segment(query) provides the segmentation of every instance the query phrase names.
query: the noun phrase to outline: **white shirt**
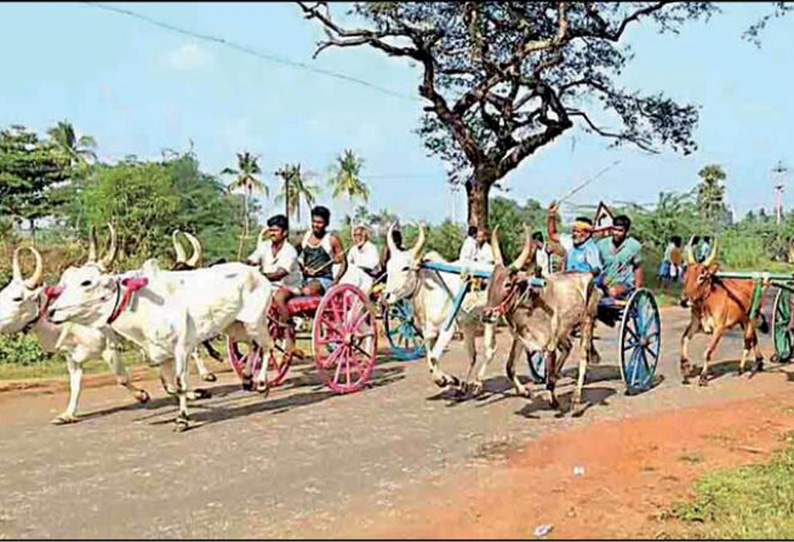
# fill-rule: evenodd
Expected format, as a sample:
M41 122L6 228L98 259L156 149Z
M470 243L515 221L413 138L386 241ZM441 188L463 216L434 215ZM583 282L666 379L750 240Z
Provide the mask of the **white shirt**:
M477 250L476 241L473 237L466 237L462 245L459 256L459 261L474 261Z
M546 250L546 246L544 244L536 250L535 258L535 262L537 266L541 271L541 277L547 277L552 274L551 265L551 259L549 254Z
M349 265L372 270L378 266L379 260L379 254L376 246L371 241L365 241L361 247L355 246L355 245L350 248L347 255L347 260Z
M264 274L276 273L279 269L287 271L287 275L280 280L273 285L300 288L302 281L302 275L298 263L298 255L296 250L290 243L285 240L280 249L274 256L271 241L267 240L259 244L254 252L248 257L248 261L259 263L261 272Z

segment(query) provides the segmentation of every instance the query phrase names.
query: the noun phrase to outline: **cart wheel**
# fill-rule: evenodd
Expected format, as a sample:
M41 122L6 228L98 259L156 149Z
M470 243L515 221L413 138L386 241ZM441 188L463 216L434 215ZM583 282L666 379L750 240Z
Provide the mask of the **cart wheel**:
M273 387L280 385L284 380L289 370L292 358L286 354L286 334L285 329L277 324L277 314L272 307L269 312L269 331L273 344L273 348L269 354L268 359L267 382L268 386ZM249 356L255 356L253 366L253 375L255 379L261 367L261 346L249 347L245 353L241 352L240 345L245 343L240 343L231 337L228 338L227 344L230 363L236 374L241 377Z
M775 299L773 313L773 326L775 354L778 362L785 363L791 361L794 342L794 334L788 330L788 326L790 315L791 292L779 288Z
M422 335L415 323L412 305L408 300L400 299L397 303L384 307L382 317L387 339L391 347L391 355L401 361L412 361L423 357L426 351Z
M642 288L635 291L630 298L623 312L619 334L621 375L628 394L636 393L647 390L652 386L660 352L661 344L661 322L657 304L653 295L649 290Z
M362 291L350 284L333 285L325 295L317 310L314 321L312 334L315 364L321 376L332 390L341 394L354 392L360 390L370 378L375 364L377 348L377 331L376 314L366 295Z
M546 375L545 358L542 352L536 351L527 351L526 353L530 374L532 379L535 384L542 384L546 382Z

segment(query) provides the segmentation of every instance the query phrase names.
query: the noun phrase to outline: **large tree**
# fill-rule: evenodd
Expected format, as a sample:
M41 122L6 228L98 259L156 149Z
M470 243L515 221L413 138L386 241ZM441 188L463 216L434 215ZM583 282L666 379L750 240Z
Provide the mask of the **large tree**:
M250 210L251 200L255 191L262 193L268 197L268 188L260 178L261 169L258 161L260 157L252 155L249 151L237 153L237 168L224 168L221 173L223 175L234 175L235 177L228 186L229 191L243 190L244 196L243 235L241 238L238 253L238 260L242 257L243 250L249 236Z
M302 172L300 164L283 166L276 174L282 178L282 187L280 192L274 200L278 203L285 203L286 217L295 216L297 222L300 223L300 214L301 204L304 204L310 209L315 203L319 190L317 186L308 182L309 172Z
M720 165L711 164L702 168L698 173L701 180L696 187L697 199L697 207L702 220L716 231L719 221L725 216L727 209L724 202L725 198L725 188L723 184L726 178L726 174Z
M418 90L426 105L420 131L429 150L447 160L465 173L471 225L487 223L489 190L537 150L550 143L578 123L584 130L653 152L662 144L687 154L696 148L691 135L698 118L695 106L681 105L659 93L645 95L623 87L617 79L631 55L621 41L628 29L644 20L662 30L675 32L685 21L709 16L716 8L710 3L670 2L357 2L348 15L360 22L354 27L338 21L326 2L312 3L298 2L307 18L317 20L327 34L314 55L327 48L369 46L388 55L411 60L421 66L422 76Z
M31 231L35 233L36 220L50 215L53 210L53 188L67 180L68 176L69 162L68 158L50 142L40 140L36 134L22 126L14 125L0 132L0 213L12 217L17 224L23 219L28 221Z
M73 126L68 120L59 121L59 122L47 131L50 140L68 156L73 167L80 165L87 165L96 160L96 154L94 150L96 147L96 142L93 137L86 135L77 136Z

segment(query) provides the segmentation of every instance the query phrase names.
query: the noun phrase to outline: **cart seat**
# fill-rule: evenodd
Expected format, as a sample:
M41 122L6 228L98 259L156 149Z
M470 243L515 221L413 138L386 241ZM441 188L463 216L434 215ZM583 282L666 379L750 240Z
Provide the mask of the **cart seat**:
M290 316L310 315L315 313L322 300L321 296L301 296L299 297L294 297L287 302L287 308Z

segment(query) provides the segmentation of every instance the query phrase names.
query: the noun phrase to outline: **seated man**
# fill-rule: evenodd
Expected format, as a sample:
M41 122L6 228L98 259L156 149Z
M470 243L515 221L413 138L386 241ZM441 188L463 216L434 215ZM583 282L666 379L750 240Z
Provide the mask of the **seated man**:
M287 308L287 301L292 297L301 293L302 279L298 263L298 255L296 249L287 241L288 233L288 221L286 215L280 214L272 217L267 221L267 231L269 239L259 243L255 250L245 261L250 265L258 265L262 273L273 283L275 290L272 302L278 313L280 322L285 323L289 321L289 314Z
M641 244L634 238L628 236L632 222L627 215L618 215L613 221L612 236L601 239L598 243L599 253L604 267L601 281L606 289L607 296L618 300L631 293L637 288L641 287L643 278L641 263Z
M462 244L459 254L458 261L473 261L477 251L477 234L478 230L476 226L468 226L467 235Z
M329 288L337 283L347 270L347 260L341 242L337 236L327 231L330 220L330 212L325 206L316 206L311 210L312 227L304 236L298 249L303 261L299 262L302 268L305 285L302 290L302 295L315 296L320 296ZM334 277L333 268L335 264L341 266Z
M377 248L368 238L368 231L365 225L359 224L353 227L352 234L354 244L349 250L347 256L348 270L339 282L347 284L351 284L368 294L372 288L373 282L376 277L378 272L379 256Z
M603 267L599 251L595 241L592 237L593 227L592 221L586 217L577 217L572 228L572 235L558 234L556 230L556 221L558 206L554 201L548 209L548 233L550 241L562 247L564 259L563 271L568 272L590 272L596 277L600 275Z
M493 266L494 262L491 245L488 241L489 234L485 228L481 227L476 229L476 231L473 243L470 242L471 237L467 237L461 250L459 262L462 265L466 265L479 268ZM469 230L471 233L471 226Z

